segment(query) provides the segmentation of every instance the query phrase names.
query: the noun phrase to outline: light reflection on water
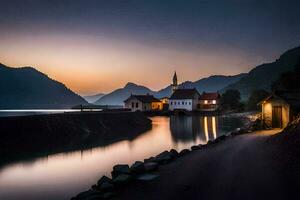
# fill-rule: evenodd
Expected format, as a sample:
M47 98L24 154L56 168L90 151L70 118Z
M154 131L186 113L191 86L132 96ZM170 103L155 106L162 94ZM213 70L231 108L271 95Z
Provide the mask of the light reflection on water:
M241 126L241 122L238 119L224 118L212 116L203 117L195 116L173 116L169 117L151 117L153 126L152 129L144 133L132 141L122 141L103 147L95 148L87 150L56 154L33 161L21 162L2 168L0 172L0 199L12 200L15 199L53 199L57 200L64 199L68 199L78 193L89 188L92 185L103 175L109 175L113 165L120 163L126 163L130 164L137 160L141 160L157 154L165 150L169 150L173 148L179 151L185 148L188 148L196 144L205 144L208 140L212 140L221 135L225 134L234 129Z

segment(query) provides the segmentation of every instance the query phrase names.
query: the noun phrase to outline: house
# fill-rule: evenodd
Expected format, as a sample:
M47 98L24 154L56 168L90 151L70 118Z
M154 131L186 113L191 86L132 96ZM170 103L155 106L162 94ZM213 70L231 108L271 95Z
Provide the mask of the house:
M160 99L161 103L162 101L163 106L163 110L166 111L169 109L169 97L163 97L161 98Z
M219 107L220 103L221 96L220 95L218 92L210 93L203 92L200 96L199 101L199 110L202 111L217 111Z
M181 110L192 111L197 110L199 99L200 95L196 89L195 88L193 89L176 89L173 93L169 99L169 110L172 111L177 110Z
M132 95L127 99L124 101L125 105L125 108L128 108L132 110L130 111L149 111L162 110L163 108L163 103L152 95L146 94L148 95Z
M275 128L283 128L287 126L289 122L290 122L295 119L298 114L299 114L300 108L300 91L278 91L268 97L260 103L262 107L262 120L264 124L270 127Z

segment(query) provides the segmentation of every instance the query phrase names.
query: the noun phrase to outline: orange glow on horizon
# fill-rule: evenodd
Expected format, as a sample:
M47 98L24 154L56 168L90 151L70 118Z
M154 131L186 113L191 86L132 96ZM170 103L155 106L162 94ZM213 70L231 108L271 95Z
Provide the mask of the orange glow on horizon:
M32 66L56 80L63 83L72 90L80 94L91 94L101 92L110 92L115 89L122 87L128 82L133 82L137 84L146 86L153 90L158 90L168 86L171 82L171 78L174 70L178 71L179 83L188 80L194 81L215 74L231 75L246 71L240 68L228 69L223 66L239 66L245 62L245 56L240 52L233 50L225 51L217 55L211 50L176 48L171 48L142 44L138 44L132 41L120 40L110 38L86 36L82 35L40 35L36 36L26 35L25 36L16 34L0 38L0 62L12 67L27 66Z

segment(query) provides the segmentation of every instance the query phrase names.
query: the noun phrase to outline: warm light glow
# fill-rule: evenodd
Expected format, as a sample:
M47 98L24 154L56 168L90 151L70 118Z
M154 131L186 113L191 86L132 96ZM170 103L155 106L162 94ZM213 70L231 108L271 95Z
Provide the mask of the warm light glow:
M212 122L213 136L215 140L217 138L216 125L216 118L214 117L212 117Z
M204 100L204 104L208 104L208 101L206 100Z
M216 100L213 100L212 103L215 104L216 104Z
M206 143L209 139L208 130L208 125L207 118L205 115L204 120L204 128Z

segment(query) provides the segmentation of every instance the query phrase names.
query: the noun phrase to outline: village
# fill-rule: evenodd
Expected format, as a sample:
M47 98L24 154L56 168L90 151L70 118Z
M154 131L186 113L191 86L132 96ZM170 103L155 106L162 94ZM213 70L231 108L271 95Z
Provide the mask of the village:
M150 111L168 111L176 113L185 113L198 112L196 111L203 112L218 112L220 107L220 100L221 96L218 92L208 93L204 92L201 94L194 88L187 88L189 89L182 88L178 88L178 84L177 75L175 71L173 78L172 89L172 93L170 97L165 97L158 99L153 96L149 94L143 95L135 95L133 94L124 101L125 106L124 107L133 111L141 111L145 112Z
M173 78L172 89L172 95L169 97L164 97L159 99L150 94L142 95L135 95L133 94L124 101L124 105L125 109L129 109L133 112L137 111L148 112L167 112L171 114L191 114L195 113L216 114L220 113L221 107L221 95L218 91L214 92L205 92L199 93L196 88L178 88L177 75L175 71ZM261 109L261 120L264 126L268 128L284 128L292 121L296 119L300 109L300 101L299 92L291 91L285 90L287 91L276 91L269 95L257 104Z

